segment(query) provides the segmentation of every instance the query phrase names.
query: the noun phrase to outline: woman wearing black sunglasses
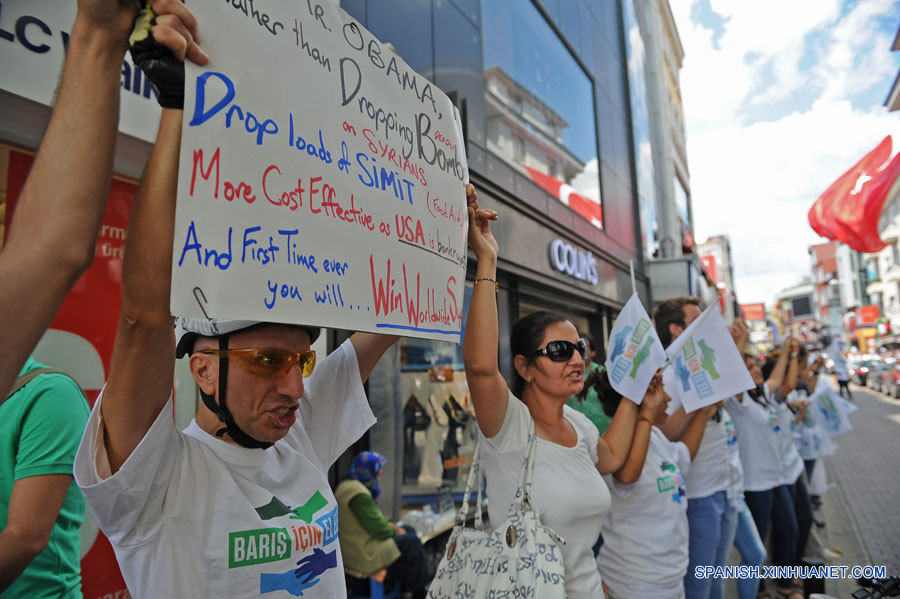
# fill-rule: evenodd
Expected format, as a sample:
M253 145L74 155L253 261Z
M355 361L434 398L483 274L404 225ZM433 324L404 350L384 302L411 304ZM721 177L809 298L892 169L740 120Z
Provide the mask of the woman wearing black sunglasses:
M531 497L534 508L543 512L541 521L567 541L559 544L565 566L565 587L568 598L603 597L601 578L591 550L610 505L610 493L601 476L618 470L626 460L639 410L634 402L623 402L602 439L594 425L585 416L565 405L568 398L582 391L587 348L573 324L560 314L543 311L526 316L515 323L510 341L516 373L510 390L498 367L498 322L496 294L497 243L490 230L490 221L498 219L498 212L478 208L477 195L469 196L469 242L478 262L463 348L466 375L482 439L482 458L489 498L489 518L494 524L504 521L515 491L527 447L531 421L537 434L534 476Z

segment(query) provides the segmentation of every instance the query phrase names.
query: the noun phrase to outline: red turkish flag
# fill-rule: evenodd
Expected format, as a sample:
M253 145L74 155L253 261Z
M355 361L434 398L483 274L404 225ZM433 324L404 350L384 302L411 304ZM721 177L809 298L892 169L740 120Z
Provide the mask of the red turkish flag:
M602 207L600 203L593 199L577 192L569 185L551 176L525 165L526 170L535 182L546 191L574 210L582 217L601 229L603 225Z
M810 226L821 236L841 241L856 250L864 252L877 252L888 245L881 240L878 230L878 223L887 194L900 173L900 152L892 157L892 136L886 136L881 143L838 179L818 198L808 213Z

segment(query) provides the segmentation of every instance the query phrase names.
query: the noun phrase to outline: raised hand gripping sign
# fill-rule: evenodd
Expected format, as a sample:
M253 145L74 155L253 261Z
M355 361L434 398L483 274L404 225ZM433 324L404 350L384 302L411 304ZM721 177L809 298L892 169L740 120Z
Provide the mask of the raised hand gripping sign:
M174 242L171 308L174 315L222 317L305 324L459 341L462 319L467 223L464 186L468 178L460 118L450 99L332 2L272 0L247 6L242 3L197 3L191 5L205 33L203 44L211 60L204 68L186 63L185 103Z

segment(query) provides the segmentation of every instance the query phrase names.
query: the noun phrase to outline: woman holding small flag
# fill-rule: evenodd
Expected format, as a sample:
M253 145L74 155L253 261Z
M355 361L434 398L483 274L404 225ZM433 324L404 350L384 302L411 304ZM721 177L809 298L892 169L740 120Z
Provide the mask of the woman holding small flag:
M478 261L463 346L465 369L480 432L479 443L488 490L490 522L497 524L504 521L514 496L533 430L536 435L533 481L529 501L541 513L541 521L565 541L558 544L565 567L565 592L570 599L603 598L602 583L592 551L610 504L609 491L601 475L616 471L624 464L630 447L638 410L633 402L623 402L602 438L587 417L565 405L568 398L582 391L587 347L574 325L561 314L543 311L530 314L514 324L510 345L514 368L514 379L511 390L500 371L498 360L499 330L496 298L498 247L489 224L499 217L496 211L478 208L477 196L469 196L469 244Z

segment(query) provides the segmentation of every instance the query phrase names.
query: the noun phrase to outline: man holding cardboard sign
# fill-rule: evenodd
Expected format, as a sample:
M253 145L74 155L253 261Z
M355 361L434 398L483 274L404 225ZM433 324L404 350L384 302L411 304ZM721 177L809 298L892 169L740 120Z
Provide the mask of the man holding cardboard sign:
M337 530L337 506L326 477L329 466L375 422L362 386L383 353L397 337L358 332L319 364L310 346L320 332L315 325L179 317L174 336L169 307L175 221L175 202L183 113L176 105L184 73L176 68L156 68L161 57L153 51L148 76L162 77L158 84L167 91L158 137L133 209L123 272L123 306L108 383L95 405L74 467L77 479L101 527L112 543L131 594L142 597L289 597L343 597L344 582ZM172 425L171 385L175 357L189 356L191 371L204 399L193 422L182 432ZM188 49L196 45L195 37L183 28L170 28ZM143 21L152 34L139 44L161 37L151 14Z

